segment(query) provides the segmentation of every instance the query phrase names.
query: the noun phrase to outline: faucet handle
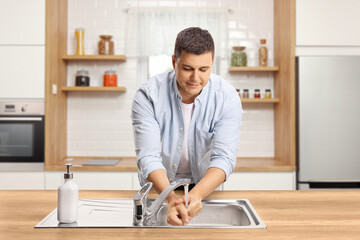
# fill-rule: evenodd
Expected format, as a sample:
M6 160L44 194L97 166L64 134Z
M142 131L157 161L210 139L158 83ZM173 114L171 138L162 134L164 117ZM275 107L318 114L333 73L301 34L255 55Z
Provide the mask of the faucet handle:
M147 182L147 183L143 185L141 189L134 195L133 200L135 201L139 201L143 199L146 199L147 195L151 189L153 185L153 183L151 182Z

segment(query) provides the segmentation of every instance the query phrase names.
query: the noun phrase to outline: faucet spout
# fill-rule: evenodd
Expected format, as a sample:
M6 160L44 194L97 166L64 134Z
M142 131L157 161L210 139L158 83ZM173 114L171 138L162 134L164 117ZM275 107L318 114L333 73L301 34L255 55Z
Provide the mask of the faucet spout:
M147 210L146 208L146 215L150 216L151 215L158 211L161 206L171 192L178 187L181 186L192 183L191 182L191 179L178 179L170 184L167 188L165 188L157 198Z

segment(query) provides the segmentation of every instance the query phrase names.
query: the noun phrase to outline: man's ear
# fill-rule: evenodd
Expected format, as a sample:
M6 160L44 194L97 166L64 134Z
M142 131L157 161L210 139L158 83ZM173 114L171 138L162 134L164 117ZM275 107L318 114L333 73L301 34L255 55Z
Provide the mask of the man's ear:
M172 55L172 63L174 70L175 68L175 64L176 62L175 57L176 56Z

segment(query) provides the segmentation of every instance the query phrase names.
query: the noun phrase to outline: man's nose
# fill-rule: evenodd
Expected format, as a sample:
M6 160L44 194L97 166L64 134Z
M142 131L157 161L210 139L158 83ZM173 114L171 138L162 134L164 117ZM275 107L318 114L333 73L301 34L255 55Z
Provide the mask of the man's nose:
M193 72L192 77L193 79L192 80L197 82L199 79L199 70L195 69Z

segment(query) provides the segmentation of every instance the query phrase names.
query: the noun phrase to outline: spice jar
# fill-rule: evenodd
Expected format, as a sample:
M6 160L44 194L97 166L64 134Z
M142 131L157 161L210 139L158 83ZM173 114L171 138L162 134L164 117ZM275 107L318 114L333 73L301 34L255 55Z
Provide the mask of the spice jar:
M249 98L249 90L248 89L244 89L243 91L242 98Z
M103 85L107 87L116 87L117 85L117 77L116 72L112 70L107 70L109 71L105 71L103 80Z
M270 89L266 89L265 92L265 98L272 98L271 90Z
M260 94L260 90L259 89L255 89L254 94L254 98L260 98L261 97Z
M259 66L267 66L268 54L268 50L266 46L266 39L260 39L259 56Z
M75 29L75 34L77 42L76 55L85 55L84 48L84 31L86 31L82 28L79 28Z
M80 70L76 72L76 76L75 83L76 86L87 86L91 85L89 83L90 79L89 76L89 72L85 70Z
M101 55L114 55L114 42L111 40L112 36L110 35L100 35L101 40L98 43L98 54Z
M232 48L231 61L231 66L240 66L244 67L247 66L247 55L244 50L245 50L246 47L242 46L235 46Z
M241 90L240 89L236 89L237 92L240 96L240 92Z

